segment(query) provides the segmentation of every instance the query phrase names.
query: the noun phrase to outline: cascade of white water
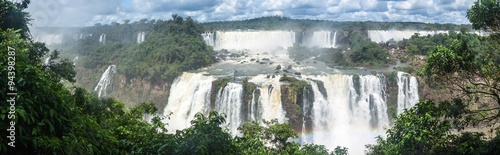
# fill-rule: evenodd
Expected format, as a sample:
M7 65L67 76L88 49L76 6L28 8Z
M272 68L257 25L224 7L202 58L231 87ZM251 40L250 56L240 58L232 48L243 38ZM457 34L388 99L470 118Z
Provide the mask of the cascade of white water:
M214 78L210 76L205 76L199 73L189 73L185 72L182 75L175 79L171 87L170 94L167 105L164 110L164 115L166 116L170 115L170 119L164 120L164 122L168 124L167 128L169 132L174 132L178 130L184 129L190 126L190 121L194 119L195 114L199 112L206 114L209 109L211 88Z
M98 95L98 97L105 97L109 95L113 90L112 84L113 82L113 76L116 72L116 66L114 65L110 65L105 71L102 75L99 81L94 90L95 91L97 91Z
M292 46L295 41L295 32L291 31L218 31L214 34L216 36L213 43L211 42L213 35L208 33L206 36L206 40L209 45L213 45L216 50L224 49L235 50L241 50L245 49L256 50L272 50L278 48L283 48L285 49Z
M333 41L332 47L335 48L337 47L337 31L334 32L333 40L332 43Z
M243 86L240 84L232 83L228 83L227 86L220 90L217 96L215 108L219 113L223 113L226 114L226 122L224 126L228 128L231 133L231 134L235 135L239 134L237 128L241 125L243 121L242 114L242 100Z
M336 43L336 33L335 31L332 37L332 32L330 31L320 30L322 31L314 31L310 37L303 37L303 41L302 41L305 46L311 47L330 48L334 48Z
M249 106L248 110L249 108L248 113L248 120L256 121L257 120L261 118L258 116L260 116L258 112L259 112L259 107L258 107L255 96L256 91L255 89L252 93L252 98L249 104L250 108Z
M145 32L139 32L137 36L137 42L138 44L144 42L145 40Z
M100 43L105 44L106 42L106 33L105 35L104 33L100 35L99 40Z
M216 47L215 42L215 36L214 32L204 32L203 34L202 32L202 36L203 40L207 43L207 45L214 47Z
M363 153L364 148L364 144L375 143L374 136L384 135L384 129L389 125L389 121L387 113L387 107L385 103L385 97L383 77L371 75L357 76L336 74L332 75L313 77L323 82L326 90L326 97L322 94L318 85L314 82L310 82L314 95L314 101L312 104L312 129L313 135L303 139L305 143L313 143L326 145L330 149L334 149L335 146L344 146L349 148L353 154Z
M286 114L283 108L281 101L281 97L280 84L275 84L277 85L272 85L264 86L260 89L262 93L259 100L259 104L262 108L262 119L267 120L277 119L279 123L283 123L287 121Z
M43 65L46 66L48 66L50 62L50 56L48 56L44 61Z
M418 88L418 82L416 78L417 77L415 77L403 72L398 72L397 74L398 94L398 101L397 114L401 114L404 110L405 109L413 107L419 101Z
M259 118L267 120L276 119L281 123L287 122L286 113L283 108L281 101L281 83L279 82L280 76L275 77L277 78L268 79L263 76L256 76L248 81L254 83L259 86L258 87L260 94L257 105L259 113L258 111ZM259 121L261 120L256 120Z
M278 48L285 49L292 46L296 43L296 39L295 32L291 31L217 31L215 32L205 32L201 34L202 37L207 44L208 45L213 46L215 50L225 49L232 50L241 50L245 49L256 50L272 50ZM315 31L305 37L306 33L302 32L302 45L310 47L331 48L335 48L336 46L337 32L321 30L322 31Z

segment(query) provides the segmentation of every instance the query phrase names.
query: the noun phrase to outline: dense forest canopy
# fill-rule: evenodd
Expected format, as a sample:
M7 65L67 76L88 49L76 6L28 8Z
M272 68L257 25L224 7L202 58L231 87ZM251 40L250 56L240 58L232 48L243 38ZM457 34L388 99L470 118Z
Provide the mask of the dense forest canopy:
M215 62L212 48L206 45L199 34L203 32L202 26L189 17L185 19L174 14L170 20L142 20L137 22L131 23L104 25L97 24L91 27L82 29L82 33L87 34L94 34L77 42L77 45L71 50L77 54L82 56L83 66L90 69L102 67L114 64L117 65L118 71L123 73L130 78L138 77L157 82L171 80L179 75L184 71L197 69ZM142 32L147 33L147 37L143 43L137 44L135 39L137 34ZM100 37L105 35L106 42L99 42Z
M377 22L373 21L355 22L345 22L321 20L297 19L292 19L288 17L278 16L270 16L264 17L237 21L223 21L202 23L209 30L238 30L236 29L245 30L249 29L258 30L286 30L305 31L322 29L331 30L342 30L346 31L359 30L425 30L431 31L438 30L451 30L458 31L462 29L471 29L470 25L441 24L434 23L434 24L427 23L407 22Z

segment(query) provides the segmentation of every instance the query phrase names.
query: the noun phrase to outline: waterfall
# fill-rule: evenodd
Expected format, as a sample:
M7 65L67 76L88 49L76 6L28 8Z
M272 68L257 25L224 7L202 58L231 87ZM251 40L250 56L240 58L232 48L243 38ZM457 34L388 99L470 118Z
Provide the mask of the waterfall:
M145 41L145 32L139 32L137 36L137 43L139 44Z
M384 130L388 127L389 121L385 99L385 77L381 76L367 75L361 75L357 76L338 74L331 75L312 77L324 83L326 94L321 93L319 84L309 81L311 85L314 96L314 100L312 104L312 136L302 137L303 143L312 143L325 145L328 149L332 150L337 146L344 146L349 148L353 154L363 153L364 144L375 143L374 137L384 134Z
M113 76L116 72L116 66L114 65L110 65L105 71L102 75L99 81L94 90L95 91L97 91L98 95L98 97L105 97L111 94L113 90L112 84L113 82Z
M331 48L335 48L336 46L337 32L322 30L320 31L315 31L311 33L302 33L302 39L300 42L296 42L296 32L292 31L227 31L205 32L201 34L202 37L207 44L208 45L213 46L215 50L225 49L232 50L242 50L246 49L255 50L273 50L277 48L285 49L289 47L292 47L294 43L300 43L304 46L310 47Z
M418 82L416 78L417 77L415 77L403 72L399 72L397 73L398 95L397 110L397 114L401 114L404 110L405 109L413 107L419 101L418 88Z
M256 76L248 81L258 85L260 87L256 88L260 91L260 94L257 105L259 108L258 117L262 119L267 120L277 119L279 123L284 123L289 120L285 117L286 113L283 108L281 101L281 83L279 82L280 76L272 79L266 79L261 76ZM256 120L259 121L261 120Z
M202 36L203 40L207 43L207 45L214 47L216 47L215 42L215 36L214 32L204 32L203 34L202 32Z
M104 33L100 35L99 40L100 43L105 44L106 42L106 33L105 35Z
M199 112L206 114L209 109L211 88L214 78L210 76L205 76L199 73L188 73L184 72L184 73L173 81L170 92L168 103L164 110L164 115L166 116L170 115L170 119L163 121L168 124L167 128L169 132L175 132L175 130L179 130L184 129L190 126L190 121L194 119L194 115Z
M437 34L446 34L449 32L447 31L426 31L408 30L368 30L368 36L372 41L377 43L391 41L389 40L400 41L404 39L408 39L416 33L419 33L420 36L434 35Z
M249 105L248 116L250 116L246 119L249 120L254 120L252 121L260 120L259 113L258 113L260 110L257 104L259 104L256 101L255 94L257 90L254 90L252 93L252 97L250 102Z
M48 45L61 44L63 40L63 35L61 34L43 34L45 35L40 35L35 37L35 42L43 42L47 44Z
M228 83L227 86L220 90L217 96L215 109L220 113L224 113L227 116L225 125L233 135L237 135L239 133L237 129L243 122L242 109L242 104L243 86L240 84L232 83Z
M215 34L215 38L213 43L209 37L213 37L213 34L207 34L205 35L207 39L205 39L209 45L213 45L216 50L224 49L235 50L241 50L245 49L256 50L273 50L277 48L283 48L285 49L292 46L295 41L295 32L289 31L216 31Z
M43 65L46 66L50 65L50 58L52 57L48 56L44 61Z
M323 31L314 31L311 36L303 36L302 40L302 44L305 46L310 47L331 48L335 48L336 46L336 32L333 33L333 36L331 31L327 31L321 30ZM308 33L303 33L306 34Z

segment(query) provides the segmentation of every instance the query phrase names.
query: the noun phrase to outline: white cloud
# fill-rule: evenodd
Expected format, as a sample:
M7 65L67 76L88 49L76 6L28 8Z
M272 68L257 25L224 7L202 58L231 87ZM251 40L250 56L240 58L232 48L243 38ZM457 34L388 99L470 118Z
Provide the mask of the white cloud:
M232 0L216 0L212 1L202 0L110 0L103 1L99 0L47 0L45 1L32 1L28 9L35 21L32 22L34 26L88 26L97 23L103 23L120 22L124 20L136 21L144 18L151 19L169 19L173 13L183 16L191 16L195 19L201 22L214 21L237 20L246 19L264 16L279 15L295 18L302 18L319 19L343 21L407 21L435 23L455 23L459 24L468 23L468 21L465 17L466 11L472 4L473 0L416 0L394 1L370 0L240 0L236 1Z

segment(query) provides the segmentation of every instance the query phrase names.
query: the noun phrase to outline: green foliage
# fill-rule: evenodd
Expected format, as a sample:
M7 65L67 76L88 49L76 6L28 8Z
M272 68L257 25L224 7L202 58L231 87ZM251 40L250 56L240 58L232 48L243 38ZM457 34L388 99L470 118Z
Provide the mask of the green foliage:
M497 0L479 0L475 2L467 12L467 17L470 21L471 22L474 29L481 29L489 31L500 31L500 2Z
M200 24L196 23L193 19L189 17L185 19L177 15L173 15L171 20L163 21L164 20L150 21L142 21L131 23L104 25L98 25L82 30L85 32L97 34L106 33L106 44L101 44L97 41L99 36L88 37L78 42L74 50L79 54L83 55L82 59L84 67L89 68L94 68L106 66L112 64L116 64L118 71L124 74L128 77L139 77L156 82L173 79L179 75L184 71L197 69L215 62L215 60L212 56L213 50L208 46L204 42L200 35L204 31ZM147 32L147 39L142 43L138 44L133 41L122 38L135 38L134 30L138 32Z
M362 36L360 33L354 32L355 33L351 33L349 37L349 41L352 47L351 50L350 57L351 59L354 63L367 65L374 66L381 66L389 62L389 55L388 51L384 50L380 45L371 41L367 38Z
M450 110L450 106L457 104L458 100L451 102L441 102L438 107L431 101L424 101L420 102L414 107L399 115L391 128L387 132L387 138L378 137L376 145L367 145L367 154L489 154L495 152L491 146L497 143L496 141L485 141L482 133L468 133L466 132L459 135L454 135L450 134L453 128L453 124L451 120L456 119L460 112Z
M49 62L46 67L52 71L57 75L59 75L55 77L59 77L58 80L65 79L73 83L77 81L75 79L76 73L75 69L74 71L74 66L72 61L68 59L60 59L59 56L59 51L56 50L52 52L49 58Z
M458 90L453 93L461 95L456 97L464 100L467 104L476 105L487 105L479 109L475 108L471 111L489 111L484 115L475 117L479 120L484 120L488 121L497 118L498 108L495 107L500 104L499 88L500 86L500 68L498 64L500 64L500 56L498 52L499 43L488 38L478 38L472 35L462 35L459 39L454 41L450 46L438 46L436 50L432 51L429 55L425 65L425 75L434 82L445 85L450 89ZM477 112L473 112L472 115L477 115Z
M292 19L287 17L277 16L269 16L267 17L260 17L251 19L236 21L221 21L204 23L203 25L210 30L230 30L243 29L266 30L295 30L299 31L312 30L322 30L326 29L335 30L343 30L347 31L356 30L385 30L396 29L401 30L405 29L426 30L459 30L462 28L467 28L471 27L467 25L441 24L434 24L410 22L384 22L364 21L344 22L321 20L299 19Z
M222 129L222 128L219 126L225 122L224 115L218 115L218 112L213 111L206 117L199 113L195 115L195 119L191 121L192 127L177 132L175 136L178 143L178 147L174 154L236 154L241 154L238 149L234 143L232 138L230 134Z
M0 29L4 31L8 29L20 30L21 37L25 39L29 39L29 31L28 24L31 19L30 18L28 13L23 10L27 8L27 7L30 2L29 0L23 0L20 2L13 3L13 1L5 0L1 0L0 3Z

